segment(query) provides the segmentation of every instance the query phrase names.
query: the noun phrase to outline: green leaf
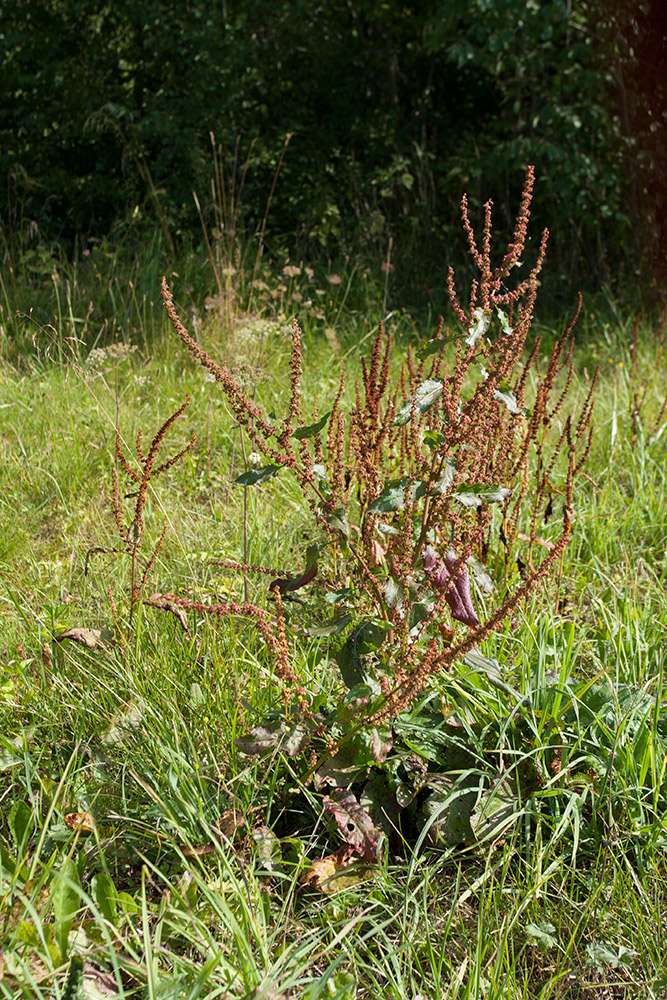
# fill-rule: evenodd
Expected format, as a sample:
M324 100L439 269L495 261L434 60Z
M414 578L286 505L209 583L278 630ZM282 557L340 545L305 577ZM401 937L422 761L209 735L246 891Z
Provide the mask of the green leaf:
M347 587L336 591L332 591L325 594L323 599L330 604L335 604L348 599L354 596L354 589Z
M393 480L387 483L381 494L368 508L368 513L385 513L403 509L405 502L406 487L409 481L406 477L400 480ZM419 499L425 495L425 486L422 480L413 480L412 485L412 501Z
M511 335L513 332L513 330L509 323L508 319L505 313L504 313L498 306L496 310L501 326L501 330L504 335Z
M244 486L250 486L265 482L274 477L281 467L276 465L271 464L260 468L249 470L235 479L236 484Z
M435 598L430 600L422 600L411 605L408 616L408 620L410 631L417 628L422 622L427 620L431 617L435 603Z
M328 525L335 530L341 531L345 536L349 536L350 528L346 518L345 510L343 507L339 507L334 511L326 515L326 520Z
M483 792L476 804L470 819L471 826L476 839L481 842L497 838L515 824L523 813L517 787L515 775L497 777L490 788Z
M466 483L459 486L453 491L454 498L460 502L463 506L471 508L480 506L483 503L504 502L511 494L511 490L500 486L485 484L470 484Z
M473 318L475 321L469 329L465 341L468 346L473 346L479 338L485 335L489 327L491 320L491 311L487 309L478 308L473 311Z
M461 778L456 775L442 774L430 777L426 783L431 792L422 808L420 817L424 825L428 825L427 836L431 844L444 844L448 846L471 842L473 838L470 819L478 794L477 787L462 785Z
M100 873L91 878L91 894L104 918L114 927L118 927L117 898L117 893L114 885L108 874L104 873Z
M494 390L494 398L504 403L511 414L518 415L526 415L530 412L525 408L519 407L514 392L509 384L504 380L498 388Z
M422 360L441 351L447 343L447 338L440 337L431 339L424 343L417 352L417 357Z
M33 831L34 823L32 811L28 804L22 800L17 800L11 808L7 817L7 822L17 848L22 851Z
M434 429L428 429L424 435L424 443L433 450L436 450L444 441L444 436L441 431Z
M404 584L389 576L384 585L384 595L387 606L393 608L400 609L403 605L406 598L406 590Z
M75 917L79 908L79 895L75 887L79 886L76 865L72 858L67 858L59 871L54 874L50 893L54 914L54 926L55 938L62 960L66 959L68 938Z
M633 959L638 953L622 945L616 948L603 942L591 942L586 947L586 951L589 957L590 962L595 965L599 972L603 972L603 965L609 965L615 969L624 966L630 966Z
M429 379L420 384L411 400L405 403L394 419L394 425L406 425L410 420L414 409L418 415L425 413L438 401L444 391L444 383L442 379Z
M442 475L433 485L431 493L442 495L449 491L455 479L457 471L457 465L455 460L450 458L446 458Z
M308 629L307 634L313 637L326 637L338 634L343 631L348 624L352 621L352 615L348 613L342 613L337 615L324 625L317 627Z
M463 661L471 670L484 673L492 676L499 679L501 676L500 666L498 660L494 658L489 658L483 655L478 650L474 650L464 656Z
M526 934L530 937L536 940L541 950L546 950L557 946L558 942L555 936L556 928L551 922L544 921L539 924L530 923L526 927Z
M331 410L329 411L318 421L313 424L300 427L294 431L292 436L299 440L307 439L312 437L324 428L329 418Z
M386 536L394 536L399 534L399 529L391 525L383 523L379 523L377 526L379 532Z
M335 658L346 686L351 689L358 685L366 682L367 676L362 657L382 645L388 626L376 624L370 621L363 621L352 630L345 643L337 653Z

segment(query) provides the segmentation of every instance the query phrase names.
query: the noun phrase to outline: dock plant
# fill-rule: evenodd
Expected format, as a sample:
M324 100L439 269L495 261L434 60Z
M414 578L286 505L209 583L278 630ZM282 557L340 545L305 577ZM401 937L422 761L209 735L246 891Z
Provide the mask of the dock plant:
M393 365L391 332L380 323L347 405L345 370L328 413L305 414L301 388L305 377L301 332L294 319L289 369L290 395L281 418L265 411L234 377L225 360L217 361L184 329L165 278L161 290L170 324L193 356L220 384L236 420L246 433L260 462L237 480L246 488L285 474L295 479L322 539L305 575L274 581L268 589L276 596L277 634L283 635L282 595L316 579L335 607L328 634L348 633L337 658L345 684L364 705L368 720L387 721L412 704L432 676L443 673L497 630L556 568L570 536L574 514L574 486L590 449L594 380L577 416L566 411L572 372L572 330L576 315L542 361L540 337L530 337L536 297L549 234L544 230L533 266L519 282L512 282L524 259L535 171L528 169L512 240L496 264L492 263L492 207L487 202L481 240L476 239L464 196L461 219L477 274L464 306L451 268L446 278L455 326L440 324L434 335L409 350L401 367ZM278 674L287 685L293 680L282 640ZM309 696L297 686L300 709L305 709Z

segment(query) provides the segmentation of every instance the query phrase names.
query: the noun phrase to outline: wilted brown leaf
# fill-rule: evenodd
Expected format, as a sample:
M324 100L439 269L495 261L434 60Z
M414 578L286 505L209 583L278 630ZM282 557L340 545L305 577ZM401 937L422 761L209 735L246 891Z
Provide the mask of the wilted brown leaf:
M309 888L328 894L332 894L363 880L366 875L366 866L360 865L360 859L358 851L349 845L343 845L334 853L316 861L312 865L300 879L300 884Z
M186 633L190 632L186 613L185 609L164 594L158 593L154 593L143 600L143 604L171 612L179 622L181 626Z
M246 819L241 811L232 807L224 812L215 824L211 826L211 832L217 840L226 840L232 843L237 842L247 833L248 829ZM215 853L216 849L215 842L202 845L182 846L183 855L189 858L206 856Z
M207 844L203 845L197 845L191 846L182 844L181 849L184 857L188 858L203 857L215 853L217 847L213 844Z
M112 633L106 630L95 629L84 627L72 627L53 637L56 642L61 642L66 639L70 639L85 646L89 649L94 649L112 638Z
M83 813L79 812L72 812L64 816L65 823L71 828L79 831L83 833L89 833L94 831L95 827L95 823L92 815L88 812Z
M226 810L218 820L216 825L214 831L232 841L233 841L246 832L247 828L246 820L242 812L234 807Z
M347 789L337 788L332 791L331 796L323 798L323 805L325 810L333 815L340 831L350 846L360 853L365 861L376 862L378 848L384 833L375 825L366 810L361 806L353 793Z
M104 1000L109 997L115 997L119 996L118 984L113 976L104 972L95 966L90 961L85 961L84 966L82 989L82 993L86 1000Z

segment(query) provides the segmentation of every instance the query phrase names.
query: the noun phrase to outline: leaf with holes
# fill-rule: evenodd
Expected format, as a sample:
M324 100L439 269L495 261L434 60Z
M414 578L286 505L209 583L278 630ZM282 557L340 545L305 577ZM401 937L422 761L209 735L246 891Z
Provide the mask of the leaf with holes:
M366 861L373 862L377 860L379 847L384 836L383 832L375 825L366 811L362 807L353 793L345 789L334 789L330 796L325 797L323 801L324 810L333 816L341 833L349 845L357 850Z

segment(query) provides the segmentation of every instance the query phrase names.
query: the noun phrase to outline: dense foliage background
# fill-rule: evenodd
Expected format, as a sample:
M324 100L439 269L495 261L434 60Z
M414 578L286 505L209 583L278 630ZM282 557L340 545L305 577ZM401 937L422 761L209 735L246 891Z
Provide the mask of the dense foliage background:
M458 204L467 190L474 208L493 196L498 225L509 226L528 162L538 167L534 219L552 230L550 269L564 284L595 287L622 273L658 280L667 245L662 177L665 171L667 17L661 0L446 0L437 5L369 0L271 0L222 0L14 0L3 5L0 98L0 159L4 253L13 258L41 241L69 251L92 236L142 234L158 225L169 249L201 242L201 225L192 195L196 191L210 222L213 132L229 196L245 175L238 220L250 234L260 228L278 165L284 153L270 213L270 249L317 259L367 253L391 259L398 273L426 290L459 239Z

